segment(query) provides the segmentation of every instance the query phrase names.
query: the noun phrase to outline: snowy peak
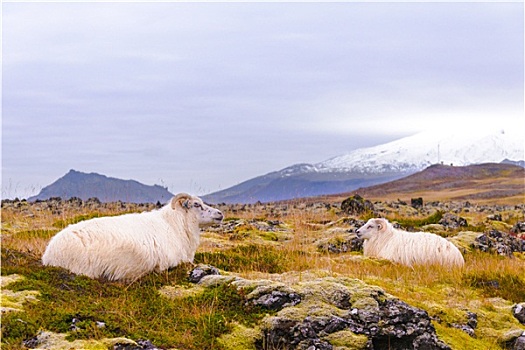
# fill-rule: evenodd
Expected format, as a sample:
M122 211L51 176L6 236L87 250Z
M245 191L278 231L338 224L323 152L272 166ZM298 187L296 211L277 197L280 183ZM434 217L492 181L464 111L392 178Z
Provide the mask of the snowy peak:
M506 159L517 161L525 159L524 145L520 135L506 132L502 130L497 132L477 134L455 133L444 134L437 132L424 132L374 147L358 149L347 154L329 159L315 165L319 172L334 172L347 171L373 174L391 172L404 172L408 173L419 171L433 164L442 164L462 166L473 164L488 163L499 163Z
M316 164L298 164L251 179L227 189L201 197L206 201L212 203L254 203L258 201L264 202L342 193L399 179L418 172L434 164L463 166L486 163L505 163L517 164L525 159L523 139L521 135L516 135L501 131L482 133L441 132L437 131L425 132L373 147L357 149L347 154L332 158Z
M286 177L301 174L315 172L317 172L317 168L313 164L302 163L300 164L293 165L291 166L283 169L277 172L279 176L284 177Z

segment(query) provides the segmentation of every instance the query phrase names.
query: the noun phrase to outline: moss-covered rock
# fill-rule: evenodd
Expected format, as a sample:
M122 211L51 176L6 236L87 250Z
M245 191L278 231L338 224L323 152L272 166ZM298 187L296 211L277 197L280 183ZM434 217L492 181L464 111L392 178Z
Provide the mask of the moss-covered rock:
M246 304L277 312L264 318L257 327L235 326L232 332L221 337L221 342L226 348L237 349L240 342L236 339L245 339L249 350L257 341L268 349L300 349L314 346L318 348L363 349L372 344L376 349L388 344L393 349L449 349L437 337L429 317L425 311L413 307L384 292L381 288L367 284L361 280L343 277L318 277L320 274L310 273L308 279L300 281L292 279L287 283L265 279L257 280L250 280L233 275L205 275L196 286L201 288L229 285L249 293L243 294ZM331 344L336 339L338 344ZM333 333L344 335L339 337Z
M348 330L341 331L335 332L324 337L322 339L329 342L333 347L334 350L356 350L365 349L369 342L368 336L360 335L356 334Z
M182 286L176 285L174 286L163 286L159 291L160 294L170 299L185 298L194 296L200 293L205 289L201 286Z
M256 343L261 341L261 332L258 327L252 328L247 327L237 323L233 325L233 329L231 333L226 334L220 337L217 341L220 346L225 350L256 350Z
M483 235L483 233L470 231L461 231L456 236L448 238L452 243L465 252L469 252L473 250L477 239Z
M354 233L347 233L338 234L332 237L320 239L316 244L319 251L323 252L338 253L342 253L354 251L362 251L363 240L357 237Z
M25 278L19 275L13 274L11 275L1 276L0 280L1 292L1 296L0 300L1 310L2 314L8 312L23 311L25 302L38 302L37 296L39 296L41 292L30 290L26 290L22 291L14 292L6 288L9 284L23 280Z
M513 306L512 311L514 316L520 323L525 325L525 302L521 303L517 303L517 304Z
M75 349L98 350L105 350L116 347L124 348L127 346L132 346L135 350L140 348L137 343L132 340L125 338L107 338L99 340L83 340L79 339L72 341L68 341L66 338L67 335L62 333L57 333L46 331L42 331L33 338L24 342L25 347L33 349L54 349L58 350L65 349L63 350Z

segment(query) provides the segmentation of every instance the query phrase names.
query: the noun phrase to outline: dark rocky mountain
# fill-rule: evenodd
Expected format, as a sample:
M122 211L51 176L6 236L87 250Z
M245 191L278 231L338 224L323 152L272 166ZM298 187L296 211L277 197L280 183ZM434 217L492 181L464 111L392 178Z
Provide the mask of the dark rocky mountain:
M53 197L59 197L63 199L68 199L73 197L77 197L84 200L94 197L98 198L102 202L112 202L119 201L133 203L157 203L155 202L166 203L173 195L167 189L158 185L151 186L140 183L134 180L125 180L109 177L95 173L85 173L73 170L70 170L66 175L60 178L53 183L43 188L38 195L28 198L29 201L44 200Z

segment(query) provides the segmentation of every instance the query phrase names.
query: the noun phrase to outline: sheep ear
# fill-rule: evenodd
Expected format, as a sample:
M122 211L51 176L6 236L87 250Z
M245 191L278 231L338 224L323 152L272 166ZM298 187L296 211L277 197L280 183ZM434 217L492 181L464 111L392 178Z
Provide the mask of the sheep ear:
M171 200L171 205L172 209L176 209L177 205L186 209L190 208L189 207L189 201L191 197L191 196L185 193L181 193L177 195Z
M385 223L380 219L376 219L375 221L377 225L379 231L383 230L385 226Z

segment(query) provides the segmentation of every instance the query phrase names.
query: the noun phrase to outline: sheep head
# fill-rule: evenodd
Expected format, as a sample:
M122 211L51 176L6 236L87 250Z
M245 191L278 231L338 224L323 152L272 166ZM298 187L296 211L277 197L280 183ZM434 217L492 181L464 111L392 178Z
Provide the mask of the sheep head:
M220 223L223 218L222 212L205 204L200 198L184 193L178 193L171 201L171 206L173 210L177 210L181 209L185 211L193 214L196 216L199 226L202 227L214 224Z
M372 238L374 235L386 232L389 224L387 220L382 218L373 218L368 220L366 224L359 228L356 232L358 237L366 240Z

